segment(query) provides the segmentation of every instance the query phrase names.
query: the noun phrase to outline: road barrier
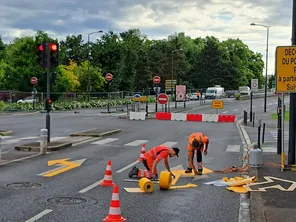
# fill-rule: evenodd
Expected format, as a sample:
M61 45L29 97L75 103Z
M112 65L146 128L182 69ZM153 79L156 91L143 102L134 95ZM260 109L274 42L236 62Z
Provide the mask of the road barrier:
M129 112L129 119L132 120L145 120L146 118L146 112Z
M236 115L218 114L197 114L179 113L159 112L157 112L156 115L156 119L159 120L168 120L183 121L202 122L223 122L232 123L236 121Z

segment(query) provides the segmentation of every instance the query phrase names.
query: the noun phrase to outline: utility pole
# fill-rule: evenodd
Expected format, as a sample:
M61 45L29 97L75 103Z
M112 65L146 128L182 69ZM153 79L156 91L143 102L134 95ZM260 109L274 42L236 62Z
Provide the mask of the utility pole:
M48 135L47 138L49 144L50 141L50 114L49 103L48 105L50 98L50 70L51 66L50 55L50 44L48 43L46 43L46 66L47 77L46 75L47 87L46 104L47 109L46 110L46 127Z
M295 155L296 143L295 145L296 139L296 94L294 93L290 93L290 104L289 123L289 141L288 160L288 164L295 164ZM296 0L293 0L293 6L292 25L292 45L296 45Z

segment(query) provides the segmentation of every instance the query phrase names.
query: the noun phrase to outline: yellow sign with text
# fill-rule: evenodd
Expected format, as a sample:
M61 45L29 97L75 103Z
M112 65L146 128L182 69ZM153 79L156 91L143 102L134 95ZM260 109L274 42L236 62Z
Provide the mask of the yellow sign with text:
M212 100L212 109L223 109L223 100Z
M146 96L142 96L138 98L134 97L133 96L132 101L137 102L144 102L148 101L148 97Z
M276 91L280 93L285 93L289 92L294 93L296 92L296 46L278 46L276 49Z

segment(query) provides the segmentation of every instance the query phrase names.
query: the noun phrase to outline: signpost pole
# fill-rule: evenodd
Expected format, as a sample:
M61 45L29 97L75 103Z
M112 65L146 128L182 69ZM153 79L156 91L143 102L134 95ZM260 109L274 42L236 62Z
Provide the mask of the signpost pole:
M155 111L158 112L158 100L157 102L158 94L158 84L156 84L156 93L155 91L156 95L156 100L155 107Z
M282 98L281 105L282 109L281 122L281 157L282 161L284 157L284 151L285 153L284 148L284 119L285 115L284 100L284 93L282 93Z
M107 93L108 97L107 110L109 113L110 111L110 82L108 82L108 95Z
M252 122L252 103L253 95L253 91L251 91L250 94L250 122Z
M280 155L281 153L281 148L282 150L281 146L282 142L281 144L281 131L282 133L281 128L281 112L282 114L281 107L281 100L279 96L278 97L278 121L277 125L278 129L277 140L277 154Z
M296 138L296 93L291 93L290 96L290 103L289 130L289 143L288 160L288 164L295 164L295 160ZM293 9L292 28L292 45L296 45L296 0L293 0Z

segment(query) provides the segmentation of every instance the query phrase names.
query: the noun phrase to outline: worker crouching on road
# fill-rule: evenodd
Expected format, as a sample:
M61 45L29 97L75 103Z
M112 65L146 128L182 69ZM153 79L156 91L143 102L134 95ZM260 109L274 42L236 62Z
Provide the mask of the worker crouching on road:
M163 145L159 145L151 149L147 152L145 154L143 159L143 163L147 170L139 169L135 166L129 173L129 177L131 178L134 176L141 178L145 177L149 179L156 180L158 179L157 165L163 158L165 166L168 172L170 172L175 179L175 175L171 172L168 161L168 157L171 157L178 156L179 152L179 148L176 147L172 148Z
M202 153L203 151L206 156L207 154L208 146L209 142L209 138L202 133L200 132L196 132L198 133L193 133L189 136L188 147L187 145L188 153L188 158L189 166L185 172L186 173L192 173L192 169L194 170L194 174L197 175L202 175L203 168L202 157ZM198 173L195 167L193 162L195 149L196 151L197 162L198 168Z

